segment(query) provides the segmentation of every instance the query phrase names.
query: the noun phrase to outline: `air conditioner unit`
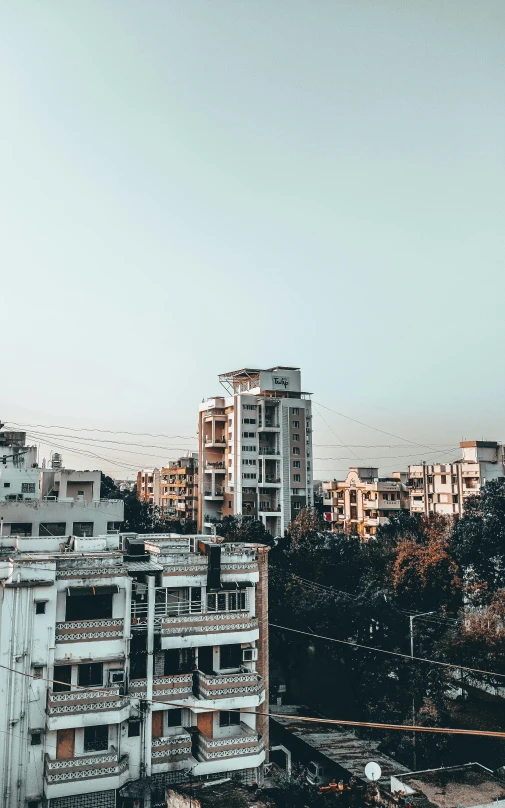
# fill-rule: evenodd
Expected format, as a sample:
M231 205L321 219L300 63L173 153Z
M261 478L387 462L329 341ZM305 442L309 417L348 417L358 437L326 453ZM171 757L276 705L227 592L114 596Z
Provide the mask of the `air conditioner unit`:
M257 648L249 647L251 648L244 648L242 651L242 662L248 662L257 661L258 657L258 652Z
M125 670L109 670L109 685L115 685L124 684L125 680Z

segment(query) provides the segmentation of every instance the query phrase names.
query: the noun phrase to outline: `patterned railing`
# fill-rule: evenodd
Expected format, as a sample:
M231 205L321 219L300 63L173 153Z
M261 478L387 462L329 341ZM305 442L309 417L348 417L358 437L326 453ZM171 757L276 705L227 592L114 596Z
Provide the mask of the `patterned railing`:
M128 756L124 755L120 758L115 750L112 751L68 759L51 760L46 753L45 776L47 784L119 775L128 769Z
M250 616L249 612L218 612L211 613L175 616L162 618L162 625L161 632L162 636L168 636L194 634L207 634L238 631L250 631L258 628L258 620Z
M101 689L80 690L63 692L50 692L48 698L48 716L55 716L88 712L119 710L128 705L128 698L122 695L119 687L109 687Z
M176 697L177 700L186 698L192 695L192 673L167 676L155 676L153 679L153 701L160 701L167 700L167 697ZM131 679L129 685L129 695L138 698L146 698L147 694L147 679Z
M61 622L56 624L56 643L69 642L122 639L124 631L124 619L108 619L69 621Z
M254 695L259 695L263 689L263 680L257 673L251 672L238 673L234 674L210 675L200 671L198 673L198 692L199 698L206 699L214 699L233 698Z
M189 757L191 754L191 737L188 731L181 730L180 734L170 736L154 738L152 741L151 756L153 765L166 763Z
M208 761L223 758L236 757L246 755L256 755L263 751L264 745L262 737L257 734L252 732L247 726L241 724L242 732L231 737L217 738L210 738L199 731L197 740L198 756L201 761Z

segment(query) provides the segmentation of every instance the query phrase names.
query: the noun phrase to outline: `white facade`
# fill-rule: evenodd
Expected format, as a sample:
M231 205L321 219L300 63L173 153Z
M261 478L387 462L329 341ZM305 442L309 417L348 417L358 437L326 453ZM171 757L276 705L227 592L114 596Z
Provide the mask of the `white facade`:
M214 524L227 516L253 517L262 520L272 536L281 535L300 509L313 504L312 473L312 417L310 395L301 391L301 375L299 369L277 367L267 370L245 369L220 376L220 380L230 395L210 398L200 406L199 443L200 448L199 529L211 532Z
M254 545L223 545L206 537L168 535L139 537L119 534L89 538L70 537L64 546L57 537L4 537L0 539L0 721L0 802L3 808L47 804L47 808L67 808L69 797L74 808L88 808L85 794L97 794L101 808L122 808L129 796L140 800L139 806L151 805L150 793L191 773L195 778L236 771L254 781L260 777L268 738L268 722L254 711L264 702L268 681L267 624L267 548Z
M492 441L465 441L460 443L462 458L451 463L443 464L421 464L409 466L408 481L411 513L429 514L434 513L453 516L463 514L465 499L478 493L487 482L505 476L505 457L503 444Z
M122 500L100 500L101 471L79 471L67 469L39 468L37 461L37 447L25 447L25 433L0 432L0 535L46 536L97 535L119 530L123 517L124 506Z

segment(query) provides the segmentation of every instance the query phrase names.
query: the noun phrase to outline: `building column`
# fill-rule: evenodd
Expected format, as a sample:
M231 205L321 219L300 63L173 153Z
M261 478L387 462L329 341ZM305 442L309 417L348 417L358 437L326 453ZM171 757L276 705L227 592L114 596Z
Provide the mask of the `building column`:
M268 618L268 557L269 547L258 548L258 559L259 579L256 589L256 616L258 620L259 631L258 648L258 659L256 667L257 672L263 679L265 694L265 702L258 708L262 715L258 715L256 724L258 733L264 738L266 757L265 759L268 763L269 755L269 719L267 714L269 710L269 667Z

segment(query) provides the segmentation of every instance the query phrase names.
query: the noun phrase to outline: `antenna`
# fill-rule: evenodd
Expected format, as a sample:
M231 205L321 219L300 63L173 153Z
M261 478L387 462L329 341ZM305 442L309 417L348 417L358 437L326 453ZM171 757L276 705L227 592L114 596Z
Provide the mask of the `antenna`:
M378 781L382 774L381 766L377 763L372 761L366 765L365 770L365 775L369 781Z

